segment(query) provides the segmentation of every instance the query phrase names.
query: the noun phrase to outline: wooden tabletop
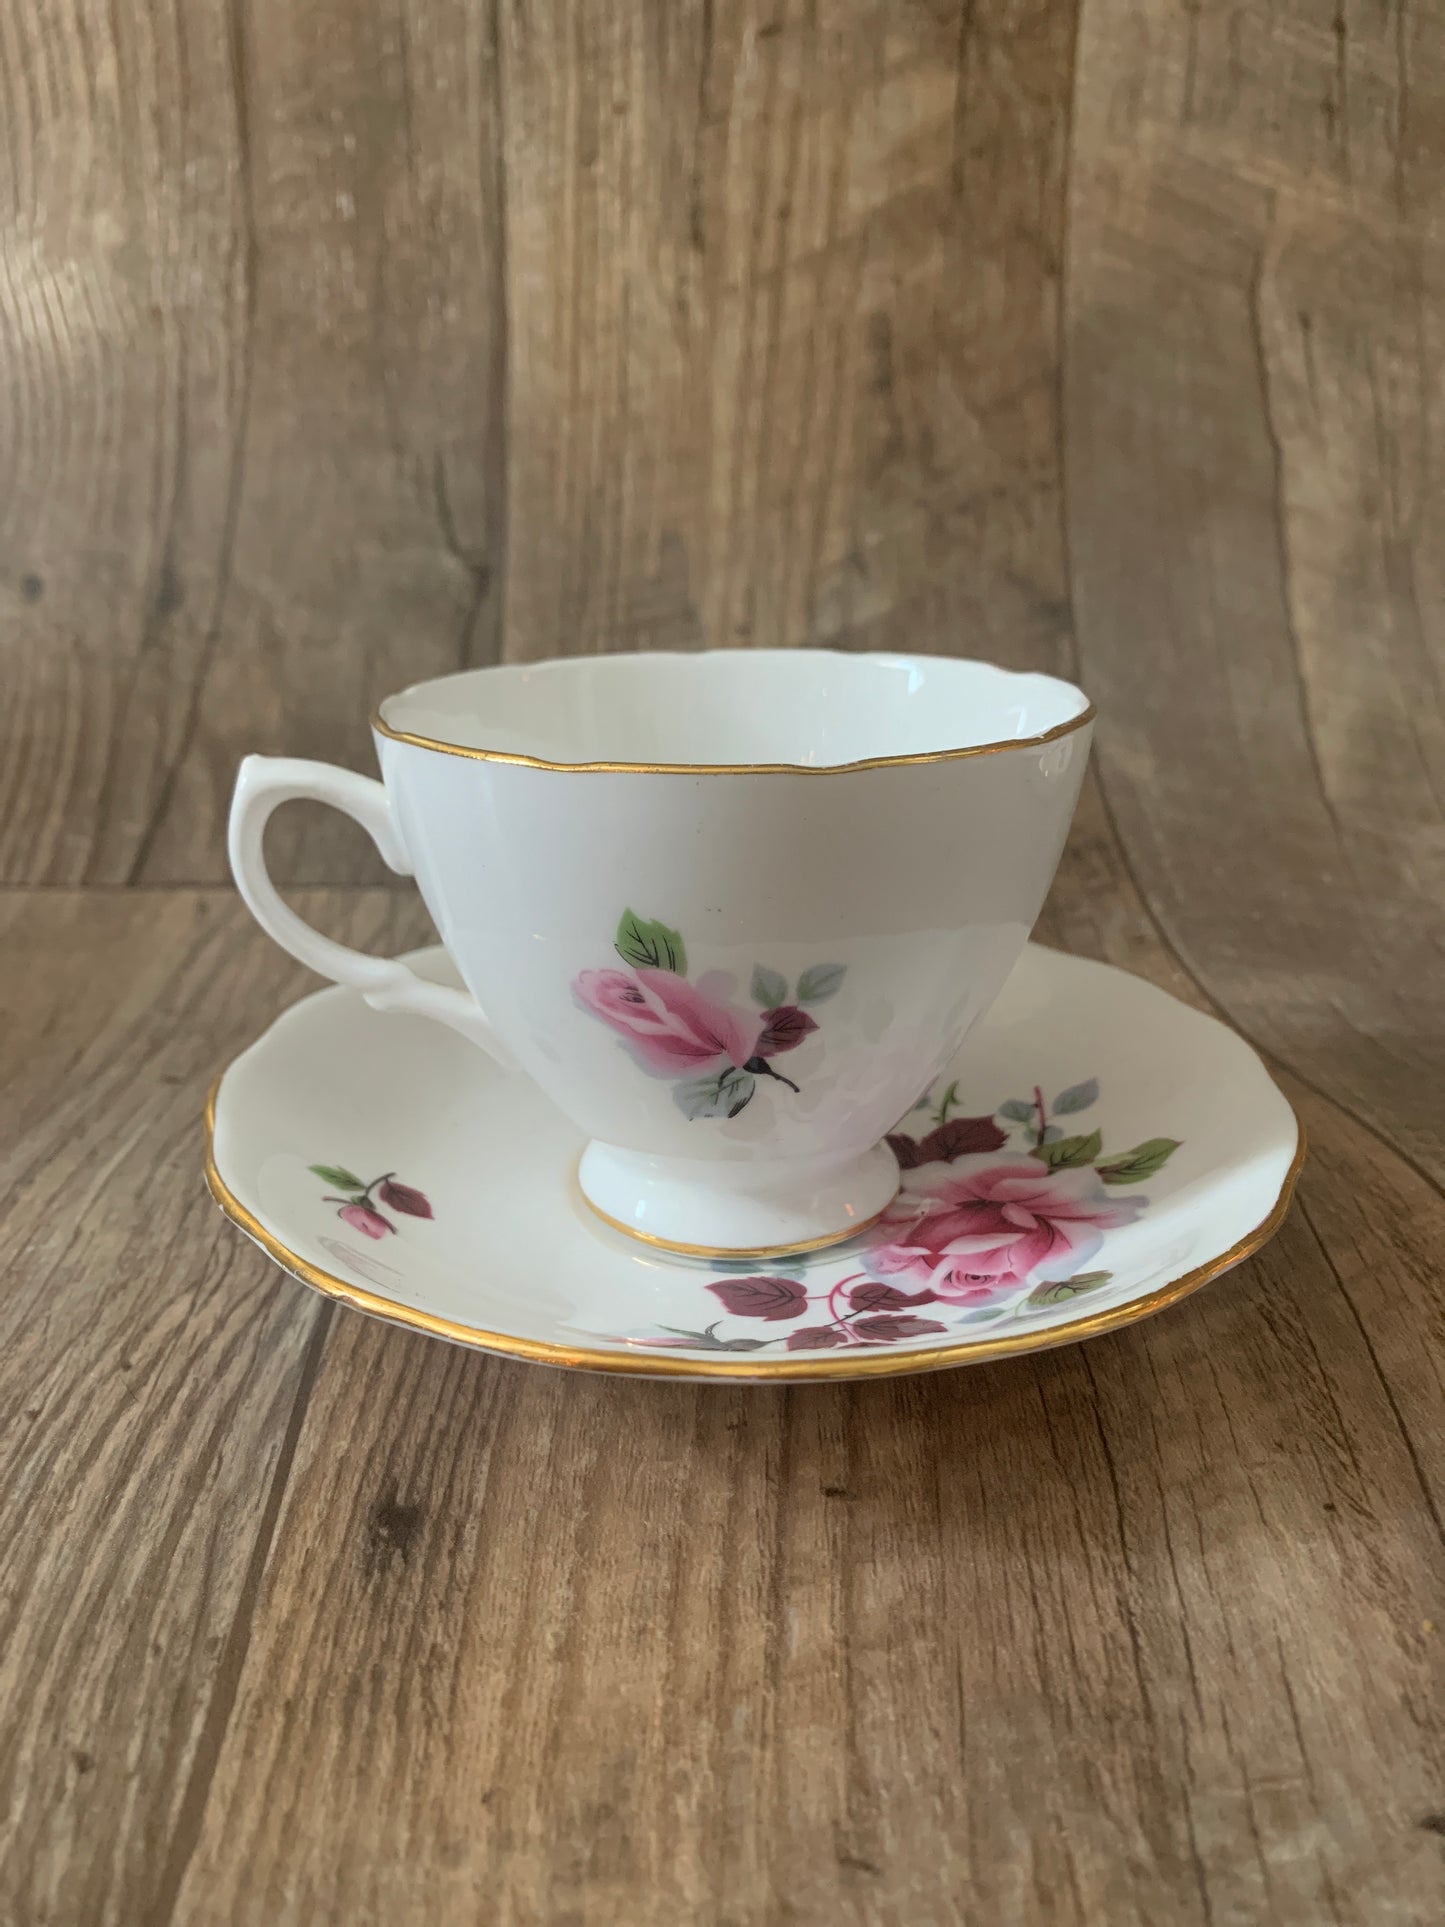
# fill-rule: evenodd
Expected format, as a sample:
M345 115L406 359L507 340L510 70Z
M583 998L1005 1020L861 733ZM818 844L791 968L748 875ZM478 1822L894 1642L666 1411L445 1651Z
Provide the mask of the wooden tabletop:
M474 0L133 0L77 9L0 0L0 614L5 696L0 724L0 1920L23 1927L153 1923L883 1924L1433 1923L1445 1917L1442 1647L1445 714L1445 16L1419 3L1233 10L1141 0L1045 5L495 4ZM500 657L709 642L955 650L1080 678L1102 709L1093 772L1040 936L1131 969L1234 1025L1262 1052L1307 1123L1312 1149L1292 1216L1261 1255L1164 1316L1081 1347L911 1380L780 1390L595 1379L472 1355L338 1310L281 1274L219 1217L201 1182L201 1104L215 1071L312 980L259 936L227 885L221 825L239 754L283 749L369 767L369 706L403 680ZM308 916L381 953L426 939L425 917L336 816L305 809L277 822L275 865Z

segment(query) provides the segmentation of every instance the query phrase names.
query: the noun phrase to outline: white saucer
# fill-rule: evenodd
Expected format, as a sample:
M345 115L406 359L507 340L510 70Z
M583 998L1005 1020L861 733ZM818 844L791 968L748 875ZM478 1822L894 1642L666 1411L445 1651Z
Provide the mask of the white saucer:
M1304 1155L1303 1133L1292 1108L1249 1046L1222 1025L1120 970L1030 945L993 1009L893 1141L906 1168L899 1203L876 1231L807 1260L721 1265L665 1258L607 1230L583 1204L574 1178L583 1138L534 1087L422 1018L373 1013L354 991L329 987L291 1008L222 1074L208 1108L207 1182L223 1210L289 1272L324 1293L385 1320L476 1347L553 1364L636 1374L774 1380L859 1377L934 1369L1062 1344L1127 1324L1168 1306L1254 1252L1281 1223ZM436 982L458 981L445 952L431 948L410 960Z

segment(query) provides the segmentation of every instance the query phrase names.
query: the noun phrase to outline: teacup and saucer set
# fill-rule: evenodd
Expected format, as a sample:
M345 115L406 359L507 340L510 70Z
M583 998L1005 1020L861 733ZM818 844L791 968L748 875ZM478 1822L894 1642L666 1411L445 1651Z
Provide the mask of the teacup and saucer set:
M1069 683L968 661L806 650L601 656L470 671L418 685L384 701L374 724L382 781L309 761L251 757L241 766L229 833L240 893L266 931L335 985L299 1002L224 1071L209 1102L207 1178L222 1209L290 1273L326 1294L392 1323L525 1360L641 1375L788 1381L919 1372L1072 1342L1161 1311L1252 1253L1281 1223L1304 1152L1299 1121L1253 1051L1223 1025L1124 972L1029 943L1081 788L1094 710ZM261 843L271 811L294 798L334 804L365 827L391 869L415 877L443 944L399 959L370 958L319 935L284 905L267 875Z

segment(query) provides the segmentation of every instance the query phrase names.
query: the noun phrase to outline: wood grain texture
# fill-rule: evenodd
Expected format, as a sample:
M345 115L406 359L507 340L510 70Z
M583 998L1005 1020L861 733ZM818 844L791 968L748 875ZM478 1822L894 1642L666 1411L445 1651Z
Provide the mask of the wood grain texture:
M504 399L495 72L488 13L461 0L420 0L391 9L259 0L129 0L114 8L0 7L0 282L0 431L8 456L0 497L0 628L8 699L0 744L0 874L12 880L220 880L223 811L241 754L302 744L329 758L370 763L366 720L377 697L404 682L496 656L503 556ZM372 875L374 861L333 816L277 822L276 862L285 876Z
M1065 341L1069 531L1082 672L1109 719L1099 763L1129 856L1172 942L1237 1020L1439 1175L1445 1128L1445 1025L1441 1021L1441 959L1445 946L1445 503L1438 478L1445 461L1445 236L1438 221L1445 191L1445 29L1425 8L1359 23L1235 17L1231 28L1121 0L1091 6L1081 40L1071 178L1070 294Z
M511 423L507 652L529 656L620 646L779 645L809 640L859 646L970 647L1010 660L1061 662L1067 643L1053 397L1072 9L1020 0L998 10L844 1L619 8L594 0L517 9L504 36Z
M0 1917L9 1922L133 1922L151 1918L173 1841L222 1722L292 1449L299 1398L315 1368L324 1313L230 1235L197 1180L197 1107L216 1067L303 977L286 960L238 947L236 906L214 894L0 894L0 1082L0 1218L0 1541L7 1549L0 1577ZM363 943L425 921L390 893L337 906Z
M686 4L136 0L75 11L0 4L0 651L0 1333L0 1918L18 1925L675 1922L1423 1927L1444 1915L1442 1162L1440 381L1445 24L1422 5L1244 13L1130 0L1044 5ZM1040 935L1135 970L1238 1024L1270 1053L1313 1143L1295 1214L1264 1254L1161 1319L1078 1348L915 1381L776 1390L599 1381L461 1354L320 1305L224 1226L200 1187L199 1105L216 1066L312 981L269 947L223 887L220 830L234 759L252 747L366 762L365 711L388 685L496 654L786 641L953 650L1082 674L1104 710L1096 765ZM405 890L331 887L301 900L332 931L383 952L423 939L426 917ZM374 874L337 818L295 811L276 826L280 875L350 884Z

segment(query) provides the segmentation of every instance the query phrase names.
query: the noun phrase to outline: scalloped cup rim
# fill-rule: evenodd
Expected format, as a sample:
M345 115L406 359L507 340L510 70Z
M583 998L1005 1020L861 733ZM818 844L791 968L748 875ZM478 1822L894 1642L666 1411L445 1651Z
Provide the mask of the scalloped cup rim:
M1092 724L1097 708L1078 684L1043 672L1012 670L982 659L911 652L855 652L818 648L679 651L636 651L487 665L418 681L380 700L370 722L378 738L452 756L570 774L601 773L681 775L839 775L877 769L919 766L1044 747ZM902 671L961 683L967 676L1046 692L1060 711L1037 728L1021 726L977 741L944 741L924 747L871 747L863 754L806 760L798 756L737 755L732 757L545 753L540 743L524 749L501 742L460 740L436 726L417 727L437 702L448 706L468 688L489 685L495 690L534 681L576 682L588 676L648 678L655 686L659 676L721 671L730 682L739 683L744 676L793 668L810 677L845 664L844 675L874 676ZM474 734L482 735L489 726L478 721Z

